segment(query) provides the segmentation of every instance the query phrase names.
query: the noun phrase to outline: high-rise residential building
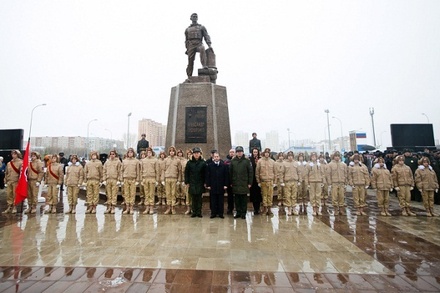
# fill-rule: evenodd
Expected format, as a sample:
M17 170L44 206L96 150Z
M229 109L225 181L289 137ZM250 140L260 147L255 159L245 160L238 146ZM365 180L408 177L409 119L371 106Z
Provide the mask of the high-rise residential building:
M245 152L249 152L247 150L249 146L249 141L250 139L249 134L248 132L238 131L235 133L233 145L238 146L243 146L245 150Z
M51 137L47 136L45 137L31 137L31 147L42 147L46 148L50 147L54 148L67 149L72 148L70 149L76 148L80 149L85 147L87 138L82 137L78 136L74 137L63 137L65 136L57 137Z
M273 130L267 133L266 134L265 142L264 144L264 148L266 148L266 147L271 149L271 151L276 152L282 151L279 141L279 135L277 131Z
M141 134L145 133L146 135L146 140L148 140L151 147L158 146L165 146L166 132L166 125L164 125L158 122L156 122L150 119L146 119L144 118L138 122L138 139L142 138L141 137Z
M31 137L31 148L56 149L60 151L71 151L86 150L87 142L87 138L78 136L74 137L51 137L45 136L47 137ZM106 152L112 149L120 150L124 150L124 142L122 141L105 138L93 137L89 137L89 144L88 151L92 150L96 150L102 152Z

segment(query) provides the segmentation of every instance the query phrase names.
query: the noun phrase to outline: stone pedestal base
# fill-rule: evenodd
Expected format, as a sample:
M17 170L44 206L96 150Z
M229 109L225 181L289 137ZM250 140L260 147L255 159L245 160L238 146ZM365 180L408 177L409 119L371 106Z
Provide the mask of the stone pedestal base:
M231 138L226 87L207 82L198 82L194 83L184 83L172 88L171 92L166 139L166 148L173 145L177 148L185 151L190 148L197 146L201 148L204 154L205 159L209 158L211 149L217 149L220 153L221 158L225 158L231 146Z

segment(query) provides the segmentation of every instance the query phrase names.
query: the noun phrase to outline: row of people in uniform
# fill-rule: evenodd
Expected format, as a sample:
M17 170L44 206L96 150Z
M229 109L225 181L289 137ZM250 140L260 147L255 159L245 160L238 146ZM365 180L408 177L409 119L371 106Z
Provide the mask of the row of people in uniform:
M187 162L193 158L194 151L188 150L185 158L182 151L170 146L168 156L162 151L157 159L151 147L140 153L140 160L136 159L134 150L129 148L122 162L118 157L116 151L110 151L108 158L103 165L99 159L98 153L94 151L90 153L90 159L83 167L80 163L77 155L71 155L64 177L63 165L59 163L59 156L55 154L51 155L48 161L44 165L38 152L32 152L27 174L28 178L28 207L24 213L36 213L37 199L40 184L44 182L47 189L47 195L46 202L51 213L56 213L56 206L58 202L58 195L63 183L67 188L67 195L69 208L67 213L75 213L78 200L78 195L80 188L86 188L86 203L88 207L85 213L96 213L96 206L99 200L99 190L101 186L105 185L107 200L107 208L105 213L114 213L117 202L117 197L120 187L125 205L124 215L132 213L135 202L136 190L139 186L143 196L140 201L147 206L143 214L153 214L154 210L156 190L158 195L160 204L168 206L164 214L175 214L175 204L185 202L187 210L184 214L189 214L192 210L194 215L201 216L201 204L199 209L191 208L192 197L188 192L189 184L184 182L184 173ZM15 149L12 153L12 160L7 164L5 181L7 188L7 209L2 213L16 213L16 208L14 204L15 192L22 164L21 153ZM225 181L221 188L227 188L227 175L222 178L217 177L217 182L220 178ZM223 205L221 211L212 211L223 218ZM219 163L220 159L218 152L214 156ZM211 189L209 181L207 188ZM221 192L222 197L225 192ZM197 153L201 153L200 149Z
M414 175L409 167L405 165L403 156L397 157L391 173L386 167L383 157L376 158L371 173L367 168L359 154L355 154L351 157L348 166L341 159L341 153L335 152L331 157L331 162L327 164L327 162L323 156L317 157L317 153L311 153L308 163L304 159L304 154L299 153L295 161L293 152L288 152L286 159L284 153L279 153L276 160L270 160L270 149L265 149L261 156L257 148L254 148L250 157L251 163L255 171L254 183L251 188L251 200L254 206L254 213L258 214L261 201L263 205L263 213L271 214L270 209L272 205L271 199L273 194L272 187L278 186L278 206L287 206L287 214L299 214L295 206L299 205L299 213L305 212L307 192L315 215L320 215L321 198L324 205L330 193L335 215L345 214L345 192L348 185L352 187L354 204L357 215L366 215L365 208L366 190L370 187L376 190L378 204L381 216L390 216L389 210L389 191L397 190L402 216L416 216L410 209L411 197L410 191L416 186L422 194L427 216L436 216L433 209L434 199L434 192L438 192L438 181L435 173L430 165L429 158L424 157L419 162L419 166ZM258 197L261 191L262 198Z
M415 215L410 209L410 191L416 185L423 195L423 200L428 216L433 216L433 195L438 189L438 182L428 158L421 158L419 167L414 174L403 162L402 156L396 158L392 172L388 172L383 158L377 158L371 174L362 162L362 158L357 154L353 155L348 166L342 162L340 152L335 152L329 165L322 157L319 161L316 153L312 153L308 162L304 161L304 154L300 153L295 159L293 152L287 153L286 159L281 152L275 162L270 156L270 149L266 148L261 157L258 150L253 148L251 157L239 156L239 152L225 161L228 166L232 159L245 159L250 161L251 170L242 169L241 178L251 178L247 192L240 190L239 195L249 193L254 206L254 214L259 214L261 202L263 206L263 213L271 214L274 187L278 186L278 198L280 206L285 206L289 215L298 215L297 206L299 204L299 213L306 213L307 193L315 215L320 215L321 197L325 200L330 192L335 215L345 214L345 193L347 184L352 187L354 203L358 215L364 215L366 189L370 186L376 190L381 215L391 215L388 211L390 190L396 189L403 215ZM68 195L69 213L75 213L79 189L82 185L87 191L87 213L95 213L99 197L99 187L105 185L107 197L107 208L105 213L114 213L118 191L121 186L126 208L123 213L130 214L133 210L136 188L140 185L145 197L140 198L146 206L144 213L154 213L156 191L160 203L167 206L166 214L175 214L175 204L184 202L187 207L186 215L192 211L197 217L200 212L191 208L191 197L184 178L186 164L192 157L192 151L188 150L184 158L183 151L170 147L167 155L162 151L157 159L151 147L141 153L141 160L136 159L134 149L129 149L121 163L115 151L110 151L108 160L102 165L97 152L90 153L91 160L82 168L77 155L72 155L64 178L63 165L59 163L59 158L57 154L52 155L45 171L38 152L32 152L28 172L28 207L24 213L35 213L39 186L43 180L47 186L47 200L50 212L55 213L60 185L65 183ZM4 213L15 212L14 193L22 163L20 151L16 150L11 153L13 159L7 165L5 178L8 206ZM232 187L232 172L224 179L223 192ZM220 210L212 210L212 216L223 216L223 204ZM261 191L261 198L255 192L255 184ZM228 213L232 211L231 204L228 198ZM238 217L243 217L244 211L237 211ZM217 154L217 162L223 163ZM241 146L234 151L242 150ZM244 208L242 199L240 206Z

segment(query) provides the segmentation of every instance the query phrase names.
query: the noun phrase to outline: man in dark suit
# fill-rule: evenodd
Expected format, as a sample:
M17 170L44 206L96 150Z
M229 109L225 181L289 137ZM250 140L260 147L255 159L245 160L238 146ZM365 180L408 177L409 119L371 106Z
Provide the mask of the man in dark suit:
M229 182L228 166L221 160L218 152L213 153L213 159L211 163L209 163L207 167L205 184L207 188L210 192L211 214L210 218L214 218L217 216L224 218L223 214L224 212L224 195L227 189Z

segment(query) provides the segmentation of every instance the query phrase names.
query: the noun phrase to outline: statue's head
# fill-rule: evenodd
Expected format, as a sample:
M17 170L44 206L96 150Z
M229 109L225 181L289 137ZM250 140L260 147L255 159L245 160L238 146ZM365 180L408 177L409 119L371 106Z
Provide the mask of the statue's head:
M196 20L197 21L198 20L198 16L197 13L192 13L194 14L191 14L190 20Z

